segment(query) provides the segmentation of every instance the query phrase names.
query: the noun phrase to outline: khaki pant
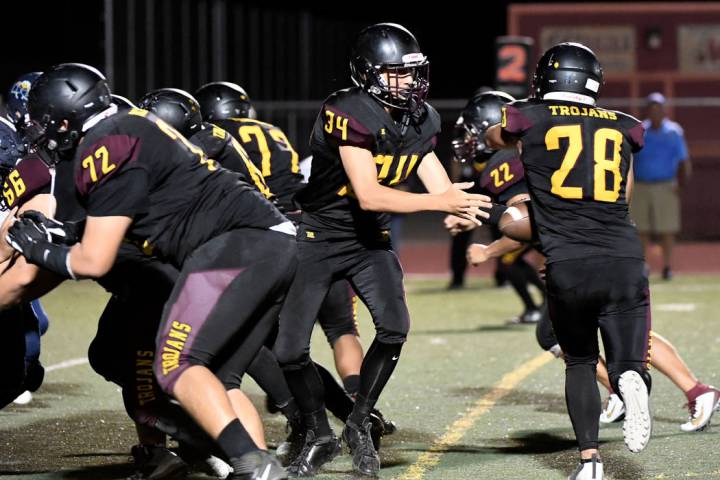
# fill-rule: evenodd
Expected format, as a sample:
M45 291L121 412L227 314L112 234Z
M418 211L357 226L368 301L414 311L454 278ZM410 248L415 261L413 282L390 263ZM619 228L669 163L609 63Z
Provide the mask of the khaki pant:
M674 181L665 182L636 182L634 186L630 208L630 213L640 233L654 233L658 234L669 233L678 233L680 229L680 204Z

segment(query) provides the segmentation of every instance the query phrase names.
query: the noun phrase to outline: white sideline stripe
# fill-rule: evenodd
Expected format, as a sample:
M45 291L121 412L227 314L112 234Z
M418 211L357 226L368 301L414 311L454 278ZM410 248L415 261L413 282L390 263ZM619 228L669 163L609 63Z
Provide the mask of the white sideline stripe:
M46 367L45 369L45 373L53 371L72 367L89 363L88 357L82 357L68 360Z
M657 307L652 308L658 311L671 312L692 312L696 310L696 303L667 303L665 304L658 304Z

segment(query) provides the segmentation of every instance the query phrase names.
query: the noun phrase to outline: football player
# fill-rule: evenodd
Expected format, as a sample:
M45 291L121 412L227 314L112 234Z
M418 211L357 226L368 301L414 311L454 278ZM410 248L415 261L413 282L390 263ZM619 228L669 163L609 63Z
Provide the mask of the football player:
M581 463L570 478L580 480L603 478L603 469L598 450L598 429L601 404L595 376L599 353L597 337L598 327L603 337L611 385L625 402L627 408L623 431L626 446L635 453L644 449L650 439L651 421L649 402L650 378L647 368L650 333L650 310L648 281L643 272L643 253L637 232L629 217L626 193L632 184L632 154L643 147L643 125L631 116L597 107L596 103L603 80L601 64L591 50L578 43L561 43L547 50L538 62L533 83L533 98L503 107L502 123L488 128L486 138L491 148L515 148L522 141L521 157L532 201L533 221L547 261L546 283L552 323L566 362L566 401L580 450Z
M405 213L434 210L475 218L483 207L490 207L487 197L464 192L471 184L453 185L433 151L440 128L439 114L425 102L428 91L428 62L413 35L404 27L394 24L378 24L363 29L356 39L350 61L352 80L357 86L334 93L326 100L316 121L310 143L313 156L312 173L308 184L294 197L301 209L298 238L300 266L280 315L280 328L275 352L303 414L307 431L305 448L288 469L291 475L311 476L340 452L340 442L331 429L323 405L323 385L309 354L311 334L316 317L332 283L346 278L370 311L377 333L364 358L360 374L360 385L353 410L344 427L343 438L352 453L354 470L359 474L373 476L380 472L380 460L371 440L369 415L394 370L409 329L410 320L404 294L402 269L390 242L388 212ZM416 194L393 189L415 171L430 193Z
M219 460L208 456L215 446L206 439L207 435L189 420L186 413L170 402L160 391L152 375L152 362L156 332L164 303L170 293L178 273L174 267L142 254L137 246L123 241L112 270L99 280L100 284L113 294L101 317L98 332L89 349L88 356L92 368L98 373L121 387L125 406L129 416L135 420L140 444L132 448L138 470L155 478L173 478L187 469L184 462L164 447L166 432L190 447L197 460L207 459L219 468L230 469ZM34 152L26 155L9 174L4 174L3 193L4 205L22 211L32 208L50 216L56 207L55 195L61 198L58 214L62 216L85 215L76 211L74 186L69 195L54 188L53 180L56 173L61 179L68 174L72 178L72 163L64 162L50 168ZM0 308L6 316L10 314L15 303L38 296L58 283L58 277L48 277L46 271L25 263L25 258L19 257L0 277ZM58 223L35 211L32 217L46 223L51 232L77 234L81 228L78 223ZM65 243L73 243L73 238L65 237ZM30 311L29 306L22 311Z
M95 68L77 64L61 64L42 75L32 87L29 106L34 141L48 161L72 160L75 169L74 186L88 217L80 242L70 247L49 240L41 224L24 217L9 229L8 237L14 247L33 262L65 278L101 277L111 268L123 238L128 237L182 270L166 306L157 339L154 372L163 391L175 397L222 449L234 468L233 478L286 478L281 465L254 442L234 412L232 400L219 379L229 373L239 379L269 333L286 290L295 272L294 227L264 197L229 170L222 169L165 122L143 109L115 114L106 80ZM271 262L261 260L272 256Z
M522 169L518 155L511 151L496 151L488 148L484 141L484 134L488 127L500 121L500 106L515 99L509 95L499 91L484 91L473 96L465 107L456 123L452 145L455 159L463 164L469 164L482 191L502 203L511 206L525 201L529 198L525 189L516 185L522 178L522 174L514 171ZM538 305L529 293L528 286L533 285L544 295L544 285L536 271L524 258L529 248L522 246L516 249L503 254L500 258L504 273L523 303L524 310L512 323L537 323L541 318L545 303ZM460 232L455 237L468 237L466 246L469 241L469 233ZM455 218L451 216L446 219L446 224L454 223Z
M0 409L12 402L25 405L32 400L31 391L37 390L41 384L44 376L44 369L39 359L40 353L40 337L47 330L48 320L38 300L30 302L13 302L0 311L7 332L3 343L0 379ZM4 118L0 118L0 182L4 184L0 210L0 223L8 224L12 217L8 201L15 195L8 185L19 185L18 180L15 176L11 176L16 164L24 153L25 149L12 124ZM2 264L3 278L0 282L0 298L7 297L8 290L2 287L9 287L8 278L25 279L23 273L37 268L26 265L24 261L13 265L13 259L4 252Z
M249 98L243 88L231 82L212 82L199 88L194 95L200 105L203 120L228 132L242 145L253 163L260 171L271 192L277 197L279 205L284 212L290 213L298 209L291 200L296 192L303 187L303 178L299 169L299 157L283 131L275 126L249 117L253 109Z
M661 373L667 376L687 397L691 417L680 426L683 431L700 431L709 424L720 400L720 392L714 387L705 384L698 380L682 359L677 349L665 338L653 330L652 334L652 352L650 363ZM497 195L497 201L512 206L517 206L519 201L529 201L529 197L523 168L518 155L506 156L513 150L499 150L497 158L494 154L483 169L480 183ZM454 142L454 146L461 145L461 150L456 149L456 156L461 157L472 149L466 147L474 145L484 145L484 130L490 125L500 120L502 103L484 100L482 96L476 97L485 108L477 110L489 113L473 123L478 126L463 137L461 142ZM610 423L624 419L625 406L610 385L604 360L600 355L596 378L609 390L609 396L600 418L600 423ZM501 257L515 250L520 243L507 237L503 238L489 245L473 244L468 251L468 261L475 265L496 257ZM560 357L562 353L554 334L547 310L544 308L542 317L536 328L536 337L540 346Z

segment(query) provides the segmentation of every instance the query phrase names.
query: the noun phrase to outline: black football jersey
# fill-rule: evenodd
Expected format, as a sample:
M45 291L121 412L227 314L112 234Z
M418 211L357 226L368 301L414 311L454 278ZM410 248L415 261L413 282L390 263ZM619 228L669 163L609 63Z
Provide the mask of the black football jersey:
M270 198L272 194L260 171L252 162L247 153L236 139L225 130L215 125L208 123L203 123L202 128L188 140L202 149L207 158L215 160L223 167L240 174L243 180L254 185L266 198Z
M493 198L496 203L506 204L511 198L517 195L529 193L526 185L524 170L518 150L506 150L500 150L493 154L485 165L482 171L479 182L483 191Z
M401 127L381 105L360 88L350 88L333 93L325 102L314 126L309 145L313 156L311 176L307 185L295 198L303 211L303 222L309 229L323 231L326 237L335 236L368 236L377 237L379 233L389 228L389 217L387 213L364 211L360 207L342 163L339 151L340 146L353 146L369 150L376 161L378 183L390 187L403 183L417 168L424 157L434 149L441 124L439 115L429 104L425 104L424 110L414 117L403 135Z
M134 218L127 235L130 240L144 245L146 252L151 252L179 267L190 253L210 239L222 233L236 228L245 227L266 229L288 220L253 187L240 179L239 175L223 168L161 119L144 110L134 109L127 112L121 112L103 120L89 130L77 150L74 160L74 181L80 201L89 216L126 216Z
M304 180L299 168L299 156L281 129L271 124L248 118L233 118L213 122L218 126L230 133L244 148L253 164L260 170L265 181L270 190L277 199L280 206L287 211L297 210L292 201L294 194L304 186Z
M533 219L544 252L550 262L593 256L644 258L636 230L630 219L625 191L632 155L643 147L643 126L638 120L626 114L580 103L550 100L528 100L516 102L504 107L501 126L504 134L521 139L522 153L521 157L532 201Z

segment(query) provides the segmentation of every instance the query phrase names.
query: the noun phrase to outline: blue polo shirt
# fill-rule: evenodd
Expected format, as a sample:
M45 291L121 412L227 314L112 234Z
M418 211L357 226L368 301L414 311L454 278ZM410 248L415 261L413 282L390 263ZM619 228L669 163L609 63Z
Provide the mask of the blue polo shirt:
M648 119L643 122L645 129L643 150L634 155L634 177L637 182L655 182L670 181L676 178L678 166L681 162L688 158L688 153L682 127L677 123L666 118L659 129L651 129L651 123Z

